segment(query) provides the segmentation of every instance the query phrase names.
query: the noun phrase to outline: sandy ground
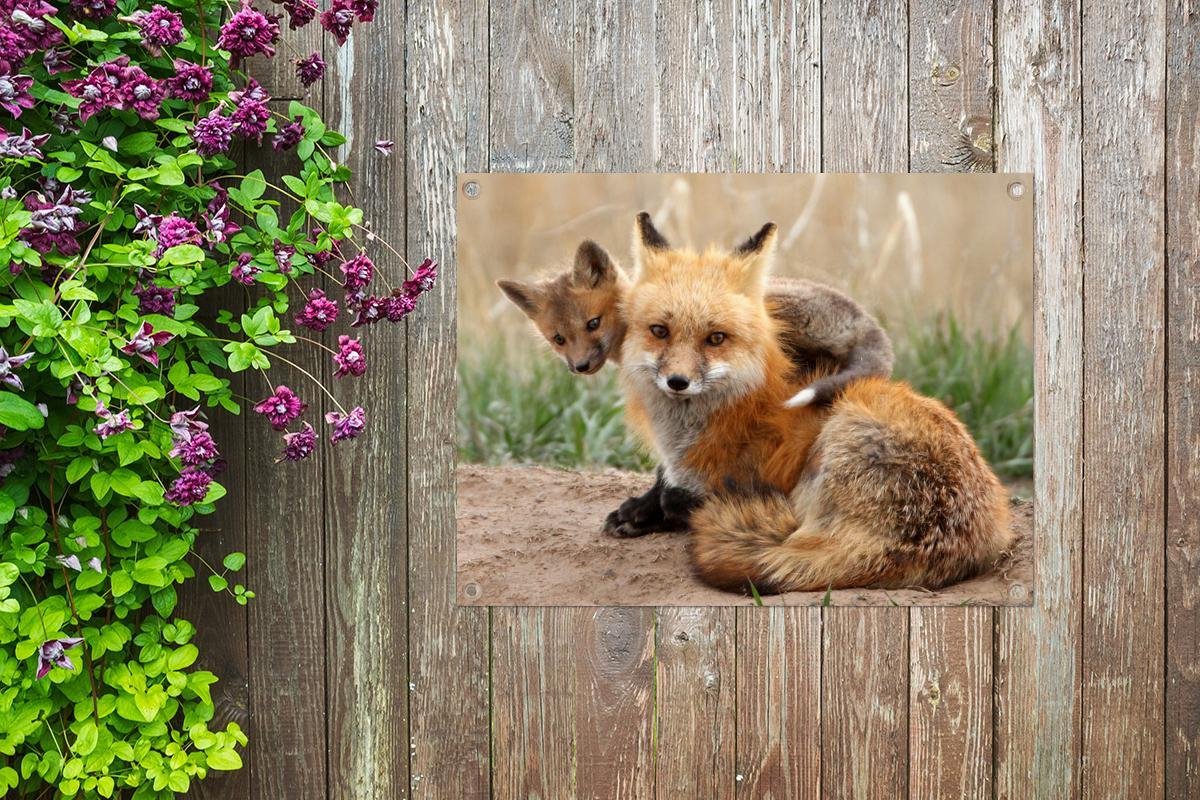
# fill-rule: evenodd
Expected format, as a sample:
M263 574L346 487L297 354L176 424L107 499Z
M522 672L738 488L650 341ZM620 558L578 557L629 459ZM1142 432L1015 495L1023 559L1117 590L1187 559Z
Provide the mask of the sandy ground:
M752 605L752 598L709 588L693 575L687 558L687 534L658 533L632 539L616 539L600 533L605 516L626 497L644 492L652 483L652 476L618 471L576 472L534 467L493 467L466 465L458 468L457 527L458 603L478 605L579 606L594 605L703 606ZM1031 533L1033 509L1031 501L1014 501L1014 524L1020 535L1017 546L993 571L933 593L925 590L841 590L830 593L829 605L1030 605L1033 574ZM821 605L826 593L790 593L762 598L769 605Z

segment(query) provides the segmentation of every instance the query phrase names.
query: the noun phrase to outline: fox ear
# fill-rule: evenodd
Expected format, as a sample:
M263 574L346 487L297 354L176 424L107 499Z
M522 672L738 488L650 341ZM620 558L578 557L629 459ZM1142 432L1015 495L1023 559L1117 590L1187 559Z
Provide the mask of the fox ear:
M576 285L590 288L594 288L606 283L615 281L617 276L617 268L605 250L593 241L585 240L578 248L576 253L573 270L573 281Z
M777 240L777 225L769 221L753 235L735 248L732 253L735 272L744 291L754 295L761 295L766 277L772 269Z
M509 280L498 280L497 285L512 302L528 316L532 317L539 312L543 298L543 291L537 286Z
M633 237L633 259L635 268L639 276L644 275L647 267L655 261L655 256L670 249L669 243L655 227L648 212L642 211L637 215Z

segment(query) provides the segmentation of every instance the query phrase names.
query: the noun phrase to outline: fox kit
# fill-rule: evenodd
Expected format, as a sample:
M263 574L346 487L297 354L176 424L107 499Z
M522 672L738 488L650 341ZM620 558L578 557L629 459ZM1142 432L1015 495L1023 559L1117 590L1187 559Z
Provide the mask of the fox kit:
M634 229L638 278L621 307L627 329L621 357L628 418L660 456L665 484L708 497L691 515L693 563L702 579L720 588L777 592L870 586L940 586L967 577L988 565L1011 544L1006 493L984 461L968 432L949 409L902 384L878 377L856 378L826 407L786 405L806 376L791 376L777 329L762 296L775 241L775 225L769 224L731 253L672 251L644 213Z

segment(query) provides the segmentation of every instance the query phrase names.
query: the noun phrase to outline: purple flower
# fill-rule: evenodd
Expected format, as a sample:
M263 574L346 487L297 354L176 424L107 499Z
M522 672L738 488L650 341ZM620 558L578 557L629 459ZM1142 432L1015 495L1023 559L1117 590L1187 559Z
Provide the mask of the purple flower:
M246 86L243 89L231 91L228 96L230 101L236 105L240 105L244 102L267 103L271 98L263 86L253 78L248 78Z
M275 151L282 151L289 150L296 146L302 140L305 133L305 129L301 122L302 117L295 117L292 122L282 126L272 140L272 146Z
M55 557L57 563L76 572L82 572L82 566L77 555L63 556L65 555L59 555Z
M32 53L54 47L62 42L64 38L61 32L46 18L57 14L56 8L42 0L7 0L0 4L0 30L6 34L0 42L3 48L0 52L0 71L9 71L12 66L22 63Z
M74 670L74 664L64 651L74 648L84 641L82 638L63 638L45 641L38 649L38 664L37 679L44 678L50 671L54 667L70 670Z
M166 500L180 506L187 506L197 503L202 502L207 494L213 479L206 471L195 467L186 467L163 495Z
M315 52L307 57L296 61L296 75L305 87L309 87L323 77L326 69L326 63L319 53Z
M185 60L174 60L175 74L164 82L168 93L171 97L198 103L207 100L211 91L213 78L211 69Z
M234 123L230 118L220 115L220 108L214 108L209 114L196 121L191 135L197 147L197 151L201 156L210 157L228 151L231 145L234 128Z
M115 414L110 411L103 402L98 402L95 414L104 421L96 425L95 432L102 440L131 429L132 423L128 409L123 410Z
M185 441L208 430L208 424L197 417L200 413L199 405L191 410L174 412L170 418L169 425L174 438L178 441Z
M271 396L264 399L254 406L254 411L265 416L275 430L282 430L299 417L307 406L287 385L280 385Z
M132 292L139 300L139 314L155 314L172 315L176 304L175 289L171 287L162 287L152 284L145 285L138 283Z
M97 557L93 557L87 562L87 566L94 571L98 573L103 573L103 568L100 559Z
M133 66L125 71L123 83L119 86L119 94L124 108L135 112L143 119L152 121L159 117L159 107L165 93L163 85L149 76L139 67Z
M149 11L141 10L133 14L129 19L140 28L142 36L142 43L151 54L160 55L162 46L170 46L180 43L183 39L183 21L181 15L156 3Z
M206 432L197 432L186 438L176 438L173 447L169 454L172 457L179 458L184 465L191 466L199 466L210 462L218 458L220 454L215 442L210 434Z
M79 108L80 119L85 122L92 116L102 110L112 107L123 107L119 90L124 81L129 61L128 56L123 56L113 61L107 62L93 69L86 78L63 82L63 89L73 96L83 101Z
M347 375L360 376L365 373L367 365L363 348L358 338L352 338L346 335L340 335L338 341L339 351L332 357L337 367L334 374L335 377L343 377Z
M184 244L200 245L202 240L199 229L191 221L173 213L159 221L154 238L157 242L157 247L154 254L156 258L160 258L164 253L172 247Z
M336 301L328 298L322 289L312 289L308 295L307 302L303 308L296 316L296 322L302 326L318 332L323 331L336 321L339 315L339 307Z
M254 139L260 143L262 135L266 132L271 115L270 109L266 100L256 100L246 96L235 108L230 117L234 125L234 132L239 136L246 139Z
M4 451L0 451L0 479L5 478L14 471L16 462L25 455L25 451L23 447L17 447ZM0 425L0 436L8 431Z
M382 155L387 156L391 154L395 144L393 140L377 140L374 145L375 150Z
M15 369L21 366L34 357L34 353L30 352L15 356L10 356L4 347L0 345L0 383L13 387L19 391L24 389L21 379L15 374Z
M336 443L345 440L356 438L365 428L364 411L363 407L354 407L348 415L338 411L328 412L325 416L326 422L332 426L331 442Z
M333 0L331 6L320 15L320 25L333 36L339 45L343 45L348 37L355 18L353 3L349 0Z
M61 50L57 48L53 48L46 50L43 54L42 63L49 74L54 75L72 69L70 63L64 58Z
M290 18L289 27L294 30L309 24L316 16L318 11L317 3L312 0L282 0L282 4Z
M274 43L279 39L280 29L278 23L280 15L265 15L252 7L249 0L243 0L241 7L221 28L217 46L237 56L251 56L260 54L272 57L275 52Z
M392 295L385 300L384 310L387 318L390 322L399 322L415 309L416 303L415 298L410 296L401 288L394 289Z
M134 215L137 221L132 231L133 235L145 234L151 239L157 241L157 229L163 218L162 215L149 213L141 206L135 203L134 208Z
M292 273L292 257L296 252L296 247L284 244L281 240L275 239L273 246L273 255L279 272L286 275Z
M372 22L379 5L379 0L351 0L350 5L361 22Z
M33 108L34 100L28 91L34 80L30 75L11 75L5 74L0 76L0 108L5 108L13 117L20 117L24 110Z
M363 288L371 282L374 272L374 263L364 253L360 253L353 258L344 262L340 267L345 277L344 285L347 291L353 291Z
M371 295L363 297L357 306L355 318L350 327L358 327L369 324L373 324L387 318L388 298Z
M316 432L308 422L304 422L302 430L295 432L288 432L283 434L284 449L281 455L276 459L276 463L283 461L299 461L307 458L314 453L316 445Z
M239 255L236 263L231 266L231 275L233 279L242 284L248 286L254 284L255 280L255 276L262 271L252 263L253 256L250 253L244 252Z
M405 294L415 300L419 295L432 289L437 277L437 263L427 257L419 266L411 278L403 282L402 287Z
M81 250L75 237L83 229L78 218L83 212L81 206L91 201L91 193L76 190L69 186L64 187L56 181L43 179L42 190L29 193L22 199L26 210L33 212L29 225L21 231L21 239L32 248L44 254L56 248L63 255L74 255ZM61 192L55 196L61 186Z
M174 338L174 334L163 331L154 332L150 322L143 322L139 330L125 346L121 347L120 351L128 355L136 355L157 367L159 363L159 357L155 349L164 345Z
M92 20L96 20L110 16L116 9L116 0L71 0L71 7L76 16Z
M227 203L228 192L218 184L214 183L216 194L207 206L206 212L203 216L206 227L206 238L213 243L224 243L238 233L242 228L230 219L230 210Z

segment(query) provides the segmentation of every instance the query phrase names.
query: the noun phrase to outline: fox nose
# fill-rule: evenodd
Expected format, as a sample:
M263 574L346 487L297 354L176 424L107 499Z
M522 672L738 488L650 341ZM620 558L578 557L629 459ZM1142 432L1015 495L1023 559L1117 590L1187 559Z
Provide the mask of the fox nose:
M668 376L667 383L668 387L674 391L685 391L689 386L689 382L685 377L677 375Z
M574 363L574 370L578 373L583 373L587 371L590 367L590 360L585 360Z

